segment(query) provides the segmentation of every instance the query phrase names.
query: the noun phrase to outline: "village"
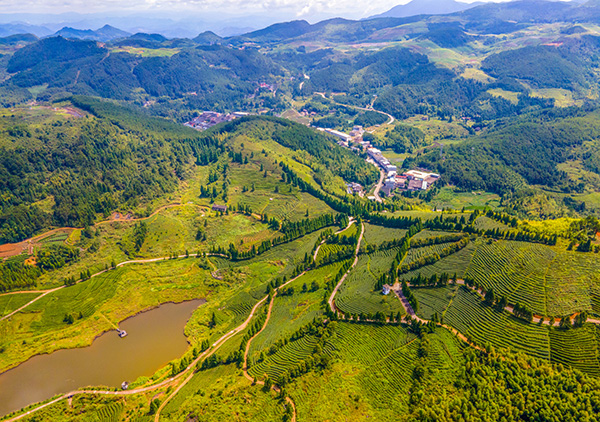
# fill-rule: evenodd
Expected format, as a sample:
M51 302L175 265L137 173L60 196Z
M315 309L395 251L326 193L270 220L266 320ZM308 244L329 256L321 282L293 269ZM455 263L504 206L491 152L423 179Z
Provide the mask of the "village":
M354 152L367 154L367 161L378 167L384 176L374 196L369 196L368 199L381 201L376 194L380 192L387 197L393 196L394 192L407 192L424 191L431 187L441 176L423 169L414 169L398 174L398 168L383 156L382 152L373 146L370 142L363 139L364 127L356 125L349 133L327 128L317 128L317 130L331 135L337 138L337 144ZM250 114L245 112L221 113L214 111L205 111L184 125L202 132L220 123L228 122ZM354 181L346 184L348 194L365 197L364 187Z
M215 111L204 111L198 116L188 122L184 123L185 126L201 131L206 130L220 123L229 122L238 118L243 117L249 115L249 113L243 112L224 113L220 113Z
M375 165L383 172L384 176L380 189L383 194L388 197L393 195L395 191L401 192L424 191L431 187L440 177L441 175L421 169L408 170L399 175L397 166L392 164L388 159L383 156L381 151L373 146L369 141L363 140L364 128L361 126L354 126L351 132L347 134L336 130L330 129L317 128L318 130L332 135L338 139L337 143L341 146L349 149L357 153L366 153L368 157L367 161ZM364 197L364 191L362 186L357 183L347 183L347 190L348 194L357 194ZM370 196L369 199L375 200L377 196Z

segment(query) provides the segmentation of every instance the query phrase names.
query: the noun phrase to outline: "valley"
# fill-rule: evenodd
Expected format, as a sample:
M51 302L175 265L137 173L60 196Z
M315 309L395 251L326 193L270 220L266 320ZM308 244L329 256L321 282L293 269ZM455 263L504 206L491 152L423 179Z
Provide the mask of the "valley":
M598 102L600 35L598 4L531 0L466 6L451 1L439 6L439 13L411 15L418 0L368 19L296 20L224 37L208 31L189 39L122 30L107 24L94 31L65 27L50 36L11 34L0 40L0 421L37 421L388 421L595 421L600 413L600 110Z

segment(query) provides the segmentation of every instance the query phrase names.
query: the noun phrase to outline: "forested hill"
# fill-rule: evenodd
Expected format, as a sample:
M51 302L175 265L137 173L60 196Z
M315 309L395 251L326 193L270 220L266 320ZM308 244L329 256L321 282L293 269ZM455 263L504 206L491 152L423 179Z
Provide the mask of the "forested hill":
M248 137L257 141L274 141L294 152L291 156L295 161L303 163L314 170L314 175L322 186L327 184L329 179L336 176L348 181L358 182L364 185L368 185L377 181L379 174L375 167L365 162L365 160L350 151L335 144L335 140L315 131L315 130L284 119L269 116L261 117L252 116L238 119L224 125L218 126L208 133L214 132L226 135L231 138L238 136Z
M332 195L345 195L345 181L354 181L368 186L378 180L379 172L362 158L335 144L335 140L304 126L281 118L251 116L221 125L202 133L163 119L150 117L139 111L89 97L76 96L58 106L57 113L51 107L0 112L0 243L20 241L50 226L67 226L84 227L106 217L115 210L137 210L139 217L148 214L150 203L175 190L181 182L193 176L197 166L205 166L218 161L240 163L249 159L238 150L238 137L253 142L279 143L278 156L282 163L300 163L310 182ZM68 110L84 117L63 117L60 110Z
M86 226L117 208L135 208L176 188L180 180L189 176L189 172L195 165L205 165L216 160L222 152L222 146L214 138L202 137L195 131L124 109L109 103L79 97L73 99L73 103L95 113L79 118L67 118L51 113L32 119L27 110L0 115L0 243L19 241L48 226Z
M569 108L528 114L517 119L499 122L484 135L472 138L458 145L445 147L441 157L438 149L415 159L417 163L436 168L446 181L466 189L484 189L503 194L516 191L526 186L526 184L543 186L550 189L565 192L581 192L585 186L571 182L568 174L560 170L559 165L568 161L579 162L583 170L596 175L600 174L600 149L595 141L600 137L600 111ZM410 160L405 165L416 162Z
M174 54L152 57L140 56L121 51L113 51L92 41L68 40L61 37L52 37L36 42L16 51L8 61L6 68L11 77L3 84L5 89L16 91L20 89L44 85L46 94L38 99L48 99L68 93L100 96L106 98L131 101L138 100L140 90L156 97L167 96L175 99L185 97L196 106L223 109L231 107L253 92L258 81L271 81L274 75L280 75L283 71L267 57L252 48L238 49L221 46L199 46L180 51L174 50Z

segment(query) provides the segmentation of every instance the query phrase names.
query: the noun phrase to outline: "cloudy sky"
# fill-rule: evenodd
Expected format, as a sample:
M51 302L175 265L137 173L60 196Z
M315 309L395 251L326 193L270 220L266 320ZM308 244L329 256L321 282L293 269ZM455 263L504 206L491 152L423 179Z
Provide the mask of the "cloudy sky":
M342 16L352 18L364 17L385 11L398 4L407 3L409 0L385 0L362 2L354 0L0 0L0 13L45 13L58 14L67 12L88 13L108 12L137 13L142 11L151 12L170 12L180 11L201 13L206 12L217 12L237 14L250 11L272 15L291 16L306 18L325 16ZM462 0L470 3L474 0Z

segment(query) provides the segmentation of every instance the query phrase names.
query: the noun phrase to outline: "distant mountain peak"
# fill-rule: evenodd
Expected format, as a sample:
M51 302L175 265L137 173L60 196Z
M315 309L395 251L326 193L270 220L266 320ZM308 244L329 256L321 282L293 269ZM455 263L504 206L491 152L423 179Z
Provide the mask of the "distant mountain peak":
M465 3L452 0L413 0L406 4L396 6L384 13L372 16L368 19L390 17L399 18L420 15L433 15L454 13L466 10L477 6L483 3L478 2L472 3Z
M95 31L89 29L81 30L66 26L59 30L54 35L70 39L81 39L105 42L120 38L125 38L131 34L109 25L105 25L102 27Z

